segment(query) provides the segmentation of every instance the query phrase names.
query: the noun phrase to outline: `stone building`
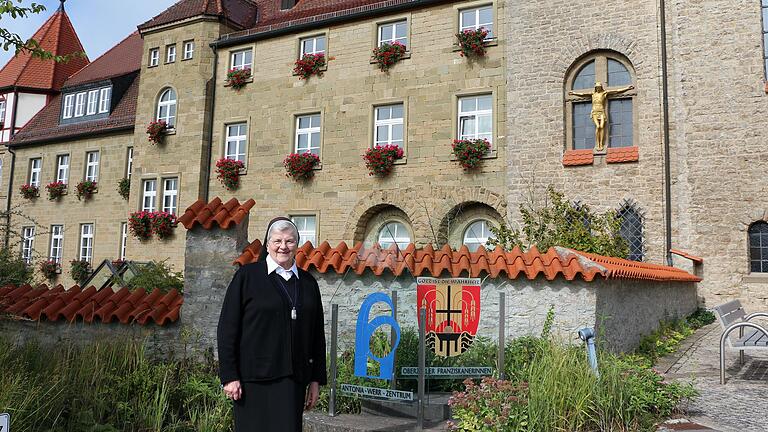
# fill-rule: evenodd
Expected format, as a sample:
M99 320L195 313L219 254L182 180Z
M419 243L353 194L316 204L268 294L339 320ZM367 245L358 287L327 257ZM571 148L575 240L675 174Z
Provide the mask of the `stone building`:
M99 191L90 201L78 202L70 193L58 203L39 198L26 207L48 229L57 217L67 227L62 260L76 259L81 251L83 225L93 224L93 262L118 257L123 250L130 260L167 259L179 269L184 265L183 227L167 240L138 241L123 232L129 213L142 210L167 210L179 213L198 199L255 199L248 238L259 238L266 221L280 213L294 217L305 240L389 245L477 246L487 238L489 225L519 222L518 206L540 196L544 187L551 183L576 204L619 213L633 260L682 265L703 277L699 293L709 306L737 296L753 304L768 305L768 217L765 161L760 120L767 107L763 7L758 1L630 2L609 6L592 0L558 3L547 0L537 2L405 0L317 2L313 0L183 0L141 26L135 48L140 58L123 75L133 77L132 90L121 97L134 108L131 127L94 136L69 135L33 145L35 119L9 145L18 150L12 202L19 203L18 185L28 181L30 159L43 158L43 179L53 178L58 154L71 150L75 166L97 147L101 158ZM387 177L369 176L361 155L375 143L399 145L405 153ZM463 171L451 154L452 139L486 137L492 145L477 170ZM484 58L474 61L458 55L455 33L480 26L492 29ZM597 150L589 95L599 80L607 89L605 149ZM309 150L321 159L310 181L288 179L282 162L288 154ZM384 73L370 58L379 43L396 41L407 45L404 58ZM223 157L243 161L239 188L229 192L216 177L216 162ZM302 79L292 73L297 57L320 52L327 61L321 75ZM145 130L151 121L160 119L172 125L158 145L149 144ZM253 76L237 91L226 82L229 70L250 69ZM63 86L73 91L116 81L114 76L94 76L91 81ZM114 191L118 180L131 175L130 198L124 202ZM35 248L42 257L50 256L51 237L47 234L35 240ZM63 118L48 125L58 131L71 127Z

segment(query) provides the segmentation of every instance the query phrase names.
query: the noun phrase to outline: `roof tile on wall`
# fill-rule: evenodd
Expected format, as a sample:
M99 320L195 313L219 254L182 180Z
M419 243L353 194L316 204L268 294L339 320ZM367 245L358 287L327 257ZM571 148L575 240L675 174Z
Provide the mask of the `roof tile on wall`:
M192 204L178 220L188 229L192 229L195 225L199 224L203 229L208 230L212 229L215 224L224 229L229 229L232 225L236 225L242 222L248 215L250 210L255 204L254 200L250 199L241 204L237 199L233 198L223 204L221 199L217 197L207 204L203 200L199 200Z
M156 289L149 293L141 288L131 292L126 287L116 292L109 289L97 290L93 287L82 289L76 285L66 290L60 285L50 289L44 284L36 288L29 285L0 287L0 314L8 314L23 319L57 321L73 322L79 319L90 324L97 319L104 323L115 321L125 324L134 323L144 325L151 321L159 325L163 325L178 321L183 298L176 289L165 293Z
M594 162L594 154L592 149L588 149L584 150L568 150L564 153L562 161L563 166L571 166L592 165Z
M636 145L631 147L626 147L608 148L606 158L606 163L615 163L634 162L639 160L639 149Z

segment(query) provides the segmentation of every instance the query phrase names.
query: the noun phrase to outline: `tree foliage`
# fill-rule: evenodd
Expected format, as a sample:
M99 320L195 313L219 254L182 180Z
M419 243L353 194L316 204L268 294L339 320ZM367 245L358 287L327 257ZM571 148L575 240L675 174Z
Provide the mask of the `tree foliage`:
M139 288L143 288L148 291L159 289L164 293L176 288L180 293L183 289L183 274L180 272L173 272L170 266L164 261L153 261L141 267L136 275L129 280L126 286L131 290Z
M16 55L23 53L28 53L37 58L59 62L65 62L75 57L84 56L83 52L71 53L64 55L55 55L41 47L39 41L31 39L24 40L20 35L10 31L1 24L3 19L11 19L26 18L32 14L38 14L46 10L44 5L32 2L29 6L23 6L23 0L0 0L0 44L5 52L13 49Z
M21 285L33 282L32 281L33 269L27 265L18 255L13 253L9 248L0 248L0 286L11 285Z
M534 200L520 205L522 220L521 229L509 227L503 224L499 228L491 227L494 236L488 239L488 246L500 245L506 251L518 246L524 251L534 245L541 251L545 251L554 246L559 246L601 255L625 258L628 253L628 244L619 234L621 222L615 211L610 210L603 213L594 212L589 206L582 204L574 204L566 200L562 194L549 185L544 203L535 203Z

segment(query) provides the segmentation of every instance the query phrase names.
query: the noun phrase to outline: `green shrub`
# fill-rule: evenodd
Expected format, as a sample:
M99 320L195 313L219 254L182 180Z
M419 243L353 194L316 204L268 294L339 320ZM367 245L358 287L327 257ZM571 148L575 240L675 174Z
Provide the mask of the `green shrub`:
M25 262L19 257L17 253L13 253L10 249L4 248L6 249L0 249L0 286L11 285L20 285L32 283L33 270L31 267L27 266Z
M509 381L498 380L494 378L488 377L483 379L479 385L470 379L464 380L465 391L456 393L450 400L454 421L449 422L449 429L460 431L528 431L527 384L523 383L516 385Z
M714 313L700 308L685 318L660 322L659 328L650 334L642 338L636 351L636 354L647 358L652 365L660 358L676 351L681 341L691 335L697 329L714 322L715 318Z
M183 291L183 274L180 272L173 272L171 268L167 265L166 260L161 261L152 261L144 266L140 266L136 275L127 282L126 286L131 290L139 288L143 288L148 291L159 289L163 292L167 292L173 289L179 290L179 292Z

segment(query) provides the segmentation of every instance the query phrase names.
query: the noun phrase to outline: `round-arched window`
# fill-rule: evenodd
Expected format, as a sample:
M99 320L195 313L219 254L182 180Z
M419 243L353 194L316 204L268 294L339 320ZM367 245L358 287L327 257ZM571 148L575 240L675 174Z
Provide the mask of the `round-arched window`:
M157 113L157 120L164 120L169 128L175 128L175 123L177 107L177 96L175 91L171 88L168 88L162 91L158 102Z
M378 236L378 242L382 249L386 249L396 244L399 249L405 249L412 241L410 233L404 224L400 222L393 221L391 222L387 222L380 230Z
M494 237L490 230L491 224L486 220L478 220L471 223L466 229L463 236L463 244L466 245L470 252L474 252L481 246L485 246L489 238Z

